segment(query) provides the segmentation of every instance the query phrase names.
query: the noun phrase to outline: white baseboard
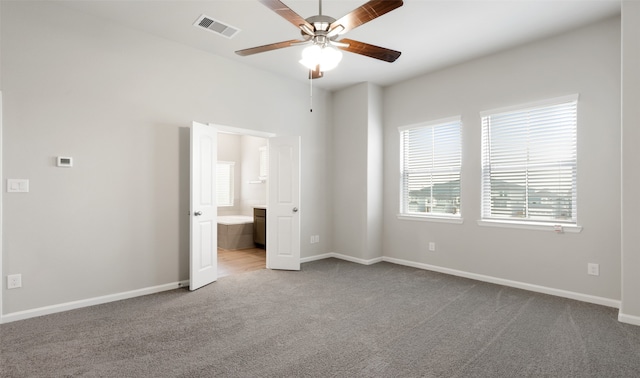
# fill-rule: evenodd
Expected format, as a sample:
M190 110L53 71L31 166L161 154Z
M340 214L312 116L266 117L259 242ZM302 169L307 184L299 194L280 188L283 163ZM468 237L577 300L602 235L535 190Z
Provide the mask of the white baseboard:
M400 265L452 275L495 284L517 288L530 291L562 297L595 304L616 308L620 308L621 302L616 300L553 288L499 278L442 267L421 263L389 257L384 257L368 260L359 259L353 257L332 252L326 254L305 258L303 262L313 261L332 257L348 261L365 265L370 265L382 261L388 262ZM632 316L620 314L620 317L626 319L624 322L632 324L640 324L640 317L637 318Z
M614 308L620 308L621 302L617 300L553 288L489 276L447 268L390 257L384 257L368 260L359 259L353 257L332 252L303 259L301 262L308 262L332 257L365 265L370 265L382 261L442 273L505 286L567 298ZM620 314L618 319L622 322L640 325L640 317L636 317L629 315Z
M305 263L315 261L324 259L334 257L332 253L328 253L324 254L318 255L302 258L300 260L301 263Z
M367 260L354 257L333 252L328 253L304 258L301 259L301 263L304 263L329 258L335 258L356 263L364 265L371 265L383 261L383 257L379 257L374 259Z
M187 280L145 288L119 293L92 298L75 301L28 310L15 312L3 315L0 319L0 324L7 323L60 312L72 310L95 305L107 303L160 292L166 291L189 286L189 281Z
M337 253L332 253L332 257L333 257L347 261L358 263L364 265L370 265L381 262L383 261L383 257L380 257L368 260L357 258L350 256Z
M618 319L620 322L635 325L640 326L640 316L628 315L621 312L620 312L618 316Z
M576 300L615 308L620 308L621 301L558 289L505 279L473 273L447 268L421 263L414 262L390 257L383 257L383 261L423 269L452 275L495 284L512 287L535 292L557 296Z

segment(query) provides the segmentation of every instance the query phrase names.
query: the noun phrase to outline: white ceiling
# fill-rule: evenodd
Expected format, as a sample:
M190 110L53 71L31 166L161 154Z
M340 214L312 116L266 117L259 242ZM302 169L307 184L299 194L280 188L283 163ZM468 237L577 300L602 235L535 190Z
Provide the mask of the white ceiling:
M341 63L335 70L325 73L325 77L314 81L313 86L334 90L365 81L384 86L444 67L558 33L620 13L620 0L405 0L403 6L347 33L344 37L401 51L402 55L395 63L389 63L346 52ZM231 59L235 61L303 82L307 81L307 71L298 61L303 47L292 47L245 57L238 56L233 51L266 44L300 38L299 30L256 0L167 1L163 0L110 1L90 0L62 1L62 3L79 11L91 14L183 44ZM193 26L201 13L242 30L234 38L229 39ZM363 4L367 0L323 0L323 14L337 19ZM303 18L318 14L318 0L282 0Z

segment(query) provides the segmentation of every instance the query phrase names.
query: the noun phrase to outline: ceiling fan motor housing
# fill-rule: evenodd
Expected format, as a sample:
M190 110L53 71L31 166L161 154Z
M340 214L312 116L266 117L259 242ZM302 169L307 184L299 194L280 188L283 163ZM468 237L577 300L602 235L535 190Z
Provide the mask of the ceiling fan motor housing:
M329 32L329 26L337 20L329 16L321 15L315 15L317 16L312 16L306 19L306 21L313 25L316 32Z
M318 15L307 18L306 21L313 26L313 31L305 24L300 25L301 33L306 39L313 39L314 44L325 46L329 43L329 40L337 38L337 33L330 35L331 31L330 28L336 20L331 17L323 15Z

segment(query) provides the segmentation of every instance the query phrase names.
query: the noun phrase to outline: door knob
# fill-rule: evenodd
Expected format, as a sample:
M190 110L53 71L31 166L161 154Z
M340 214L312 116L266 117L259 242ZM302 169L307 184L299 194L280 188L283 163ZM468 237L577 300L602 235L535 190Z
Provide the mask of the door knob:
M291 210L295 213L296 212L298 212L298 208L296 207L295 207Z
M194 216L198 216L202 215L202 212L200 211L196 211L194 214Z

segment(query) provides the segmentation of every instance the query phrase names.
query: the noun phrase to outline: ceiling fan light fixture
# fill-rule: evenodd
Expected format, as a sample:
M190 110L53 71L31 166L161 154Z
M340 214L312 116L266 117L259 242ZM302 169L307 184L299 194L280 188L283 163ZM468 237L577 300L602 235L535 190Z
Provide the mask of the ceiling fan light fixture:
M302 53L302 58L299 62L310 70L315 70L318 65L320 66L320 71L325 72L334 69L338 65L342 58L342 52L331 46L321 46L317 44L314 44L305 48Z

